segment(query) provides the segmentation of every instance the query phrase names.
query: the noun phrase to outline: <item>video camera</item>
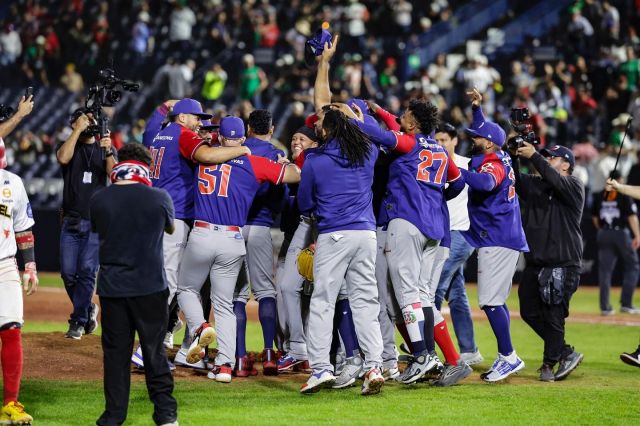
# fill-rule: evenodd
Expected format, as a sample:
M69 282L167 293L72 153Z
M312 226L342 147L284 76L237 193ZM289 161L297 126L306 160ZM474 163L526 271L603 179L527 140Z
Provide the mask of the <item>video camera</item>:
M531 117L528 108L512 108L510 116L510 123L517 135L508 139L507 144L507 149L516 150L524 145L524 141L531 144L536 145L540 143L535 133L532 129L532 126L529 122Z
M4 105L5 104L0 104L0 123L1 123L7 120L14 114L14 110L12 107Z
M108 134L108 119L103 110L103 107L112 107L120 101L122 97L122 91L116 90L119 86L124 90L131 92L137 92L139 89L139 84L125 80L117 78L113 69L106 68L99 71L98 83L94 86L90 87L85 103L85 110L92 113L98 124L89 126L84 133L103 137Z

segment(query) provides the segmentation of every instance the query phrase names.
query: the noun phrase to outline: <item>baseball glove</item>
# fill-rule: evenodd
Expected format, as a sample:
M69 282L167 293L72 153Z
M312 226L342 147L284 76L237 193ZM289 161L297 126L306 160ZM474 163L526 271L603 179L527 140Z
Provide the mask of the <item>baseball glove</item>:
M307 248L302 250L298 256L297 261L298 270L300 275L308 281L313 282L314 278L313 273L313 262L315 249L315 245L313 244Z

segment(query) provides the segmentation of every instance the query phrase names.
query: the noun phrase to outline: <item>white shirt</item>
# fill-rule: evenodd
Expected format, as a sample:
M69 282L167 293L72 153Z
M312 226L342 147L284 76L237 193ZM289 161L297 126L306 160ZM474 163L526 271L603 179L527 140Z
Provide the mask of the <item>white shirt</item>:
M468 200L468 185L466 185L460 194L447 202L447 204L450 216L450 230L455 231L465 231L469 229L470 223L467 206ZM454 162L458 168L467 169L470 158L458 155L455 155Z
M0 234L0 259L16 256L17 246L15 238L15 233L24 231L32 227L34 223L32 211L25 188L20 177L12 173L5 170L0 170L0 227L2 232Z

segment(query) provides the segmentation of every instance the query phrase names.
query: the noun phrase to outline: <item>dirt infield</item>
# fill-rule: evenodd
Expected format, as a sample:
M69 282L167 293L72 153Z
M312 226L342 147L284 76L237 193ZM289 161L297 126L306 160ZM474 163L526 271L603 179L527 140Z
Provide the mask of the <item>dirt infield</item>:
M69 380L101 380L103 375L102 364L102 352L99 337L93 335L85 336L79 341L64 338L61 332L52 333L27 333L23 336L25 358L24 377L28 379ZM42 288L35 294L25 298L25 321L52 322L64 322L68 317L72 305L63 289L53 288ZM569 318L570 322L610 324L634 326L640 326L640 317L627 316L602 317L596 314L573 313ZM183 380L206 380L206 372L183 368L178 368L174 376ZM248 320L258 321L258 304L252 301L247 306ZM302 374L286 374L268 380L291 380L292 376L298 377L301 382L306 376ZM486 320L484 314L478 310L473 310L471 315L479 320ZM133 375L134 380L144 380L144 375L138 372ZM256 363L256 369L261 370L261 363ZM512 317L518 317L517 312L512 312ZM214 355L215 351L210 351L210 356ZM171 357L176 354L173 350Z

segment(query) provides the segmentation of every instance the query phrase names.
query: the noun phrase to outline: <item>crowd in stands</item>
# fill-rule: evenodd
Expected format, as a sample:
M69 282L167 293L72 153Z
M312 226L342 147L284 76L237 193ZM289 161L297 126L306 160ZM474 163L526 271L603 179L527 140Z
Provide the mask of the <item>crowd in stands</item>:
M271 107L275 99L289 106L278 138L285 143L310 110L313 93L313 69L303 64L304 42L325 22L331 32L342 34L340 55L332 71L332 90L337 99L356 97L372 99L398 115L410 97L425 96L443 111L443 118L461 129L470 123L470 114L462 100L466 89L476 87L486 96L485 110L507 128L510 108L527 106L533 117L533 128L543 145L563 144L573 147L578 160L576 171L592 192L601 190L617 151L628 115L635 117L632 133L627 136L621 162L623 177L637 160L636 151L640 146L640 62L637 57L640 52L640 0L578 0L563 12L561 23L540 40L531 40L513 56L490 62L482 53L467 54L462 45L453 55L442 54L431 64L407 59L407 48L438 23L454 23L456 10L466 2L453 0L422 1L412 0L296 0L200 1L172 0L100 1L70 0L21 0L0 4L0 76L18 86L60 86L77 94L76 108L101 67L111 63L120 77L135 80L152 89L150 99L137 117L118 116L114 123L115 146L140 141L144 120L155 104L165 99L198 98L219 119L227 114L248 115L252 108ZM64 121L55 134L47 135L32 131L17 131L8 142L16 161L28 165L39 152L48 153L69 132ZM537 59L534 48L541 44L553 46L556 59ZM505 20L528 6L515 2Z

